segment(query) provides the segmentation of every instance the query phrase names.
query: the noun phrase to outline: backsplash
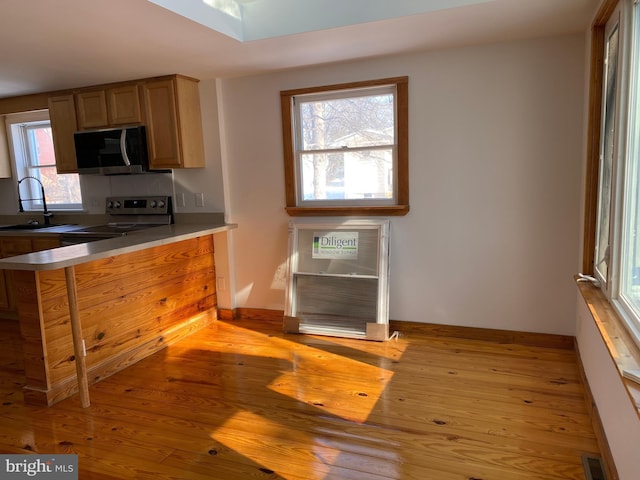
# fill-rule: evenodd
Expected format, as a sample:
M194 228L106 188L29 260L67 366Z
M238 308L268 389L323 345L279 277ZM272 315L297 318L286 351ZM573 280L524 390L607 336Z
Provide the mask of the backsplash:
M82 175L80 178L84 203L88 214L102 214L105 210L105 198L109 196L154 195L163 195L174 196L173 189L173 173L147 173L136 175L115 175L111 176L91 175Z

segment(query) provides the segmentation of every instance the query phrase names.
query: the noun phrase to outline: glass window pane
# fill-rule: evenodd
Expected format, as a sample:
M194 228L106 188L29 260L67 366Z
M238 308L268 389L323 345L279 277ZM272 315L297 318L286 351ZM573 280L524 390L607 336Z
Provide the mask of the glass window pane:
M613 163L616 128L616 110L618 55L618 26L616 25L607 38L605 56L604 88L603 109L604 115L601 135L600 158L600 173L598 195L597 228L595 259L595 270L604 282L608 280L609 257L610 218Z
M22 180L19 184L19 190L22 206L25 211L39 211L43 210L41 182L45 193L47 206L51 209L77 209L82 208L80 181L78 174L58 174L56 170L56 162L51 128L48 120L20 120L12 124L9 130L12 137L14 147L13 151L18 179Z
M393 199L393 151L390 147L383 149L359 150L342 152L301 155L303 200L338 200L351 199L355 200L378 199Z
M620 296L625 299L628 306L634 310L636 318L640 318L640 237L638 236L640 224L640 199L638 157L640 153L638 150L637 141L635 146L632 161L630 165L631 171L627 181L630 188L627 196L628 204L628 210L626 216L626 220L625 231L623 235L621 272L620 281Z
M629 130L629 142L625 186L625 207L621 249L620 284L620 296L635 318L640 318L640 178L640 82L636 74L630 89ZM637 34L640 30L640 21L637 14L634 28L636 45L633 51L633 65L636 73L640 67L640 42Z
M40 169L40 177L45 187L46 197L48 204L52 205L59 204L81 204L82 202L79 179L78 174L58 174L54 165L53 167L45 167Z
M54 206L68 208L74 206L81 206L82 201L78 174L58 174L54 165L53 167L32 168L27 171L28 176L34 177L41 181L45 192L47 206L50 208ZM40 184L36 180L26 179L20 185L20 193L24 210L42 210L43 206Z
M391 145L395 144L394 107L394 97L392 93L378 95L371 95L348 98L329 99L313 101L300 101L300 117L302 132L302 150L322 150L327 149L364 147L376 145Z
M55 165L55 156L54 152L51 127L48 125L43 126L26 127L29 149L29 158L32 166L50 166Z

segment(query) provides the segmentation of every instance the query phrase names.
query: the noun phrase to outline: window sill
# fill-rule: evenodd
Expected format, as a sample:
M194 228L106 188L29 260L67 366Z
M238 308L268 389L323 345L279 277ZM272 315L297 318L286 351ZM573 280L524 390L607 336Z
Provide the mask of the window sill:
M405 216L409 211L409 205L394 205L392 206L365 206L351 207L347 206L339 207L286 207L287 213L291 216Z
M617 367L618 373L627 392L636 409L636 413L640 416L640 385L623 377L623 369L640 369L640 350L631 336L624 323L609 302L600 289L586 282L577 282L578 289L588 307L613 361Z

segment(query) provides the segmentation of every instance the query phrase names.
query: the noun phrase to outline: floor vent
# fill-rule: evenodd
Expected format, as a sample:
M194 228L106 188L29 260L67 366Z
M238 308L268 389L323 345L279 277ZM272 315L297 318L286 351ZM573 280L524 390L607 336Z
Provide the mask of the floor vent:
M582 455L582 461L585 472L585 476L586 480L606 480L605 470L603 466L601 458L584 454L586 455Z

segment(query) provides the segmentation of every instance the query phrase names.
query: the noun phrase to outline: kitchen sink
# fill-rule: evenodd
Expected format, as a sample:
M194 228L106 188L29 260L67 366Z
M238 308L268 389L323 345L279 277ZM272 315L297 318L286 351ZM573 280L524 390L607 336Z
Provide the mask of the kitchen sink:
M62 225L57 225L35 224L16 224L14 225L4 225L0 226L0 231L23 230L36 230L46 228L57 227Z

